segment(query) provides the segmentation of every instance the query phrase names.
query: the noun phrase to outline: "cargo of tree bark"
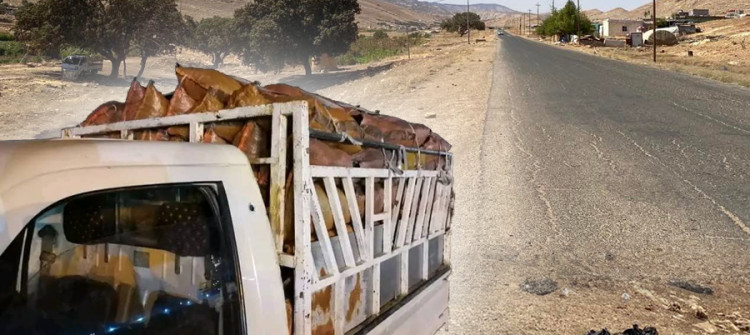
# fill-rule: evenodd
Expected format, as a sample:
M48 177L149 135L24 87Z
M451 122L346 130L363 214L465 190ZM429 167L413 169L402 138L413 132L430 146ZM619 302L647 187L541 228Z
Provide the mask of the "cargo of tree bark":
M350 140L343 142L333 142L310 138L310 165L333 166L359 168L440 170L445 168L446 160L443 156L424 154L420 150L449 152L451 145L425 125L413 123L394 117L373 113L359 107L329 99L293 86L278 84L263 86L256 82L249 82L229 76L215 70L183 67L178 64L176 70L178 84L174 92L165 95L158 91L151 81L144 87L135 79L131 84L125 102L110 101L96 108L80 126L89 126L143 119L198 113L206 113L243 107L302 100L307 102L309 107L309 129L341 136ZM270 156L271 117L258 117L242 121L228 121L212 123L204 128L202 143L231 144L239 148L251 162ZM173 126L160 129L136 131L132 136L137 140L189 142L189 130L187 126ZM269 196L270 170L268 165L252 164L253 170L267 205ZM362 141L385 143L392 147L421 149L416 152L359 146ZM333 218L327 201L321 201L324 218L329 229L333 227ZM376 206L382 208L383 192L382 188L376 190ZM364 213L364 199L358 199L359 213ZM316 192L325 195L322 185L316 185ZM351 224L351 213L344 213L347 224ZM287 188L292 187L291 173L288 173ZM98 136L120 138L120 133ZM287 240L285 246L294 246L293 240ZM292 229L292 222L287 222L285 229ZM290 221L293 216L291 212L284 216ZM293 238L293 232L289 231L286 238ZM345 201L342 191L340 202ZM288 212L294 206L286 206ZM294 194L289 190L287 196ZM358 185L362 190L365 185Z

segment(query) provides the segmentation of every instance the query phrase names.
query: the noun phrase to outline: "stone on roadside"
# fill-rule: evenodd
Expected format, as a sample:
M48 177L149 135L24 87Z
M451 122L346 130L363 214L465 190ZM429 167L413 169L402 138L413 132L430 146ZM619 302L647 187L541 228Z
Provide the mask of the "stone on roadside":
M709 287L700 285L684 280L678 279L674 279L669 281L669 285L676 287L695 293L709 295L713 294L713 290Z
M557 290L558 287L556 282L549 278L544 278L537 280L527 279L520 285L521 290L525 291L525 292L541 296L547 295Z
M693 327L697 328L703 332L705 333L712 334L717 332L718 331L716 327L712 324L710 322L706 321L707 322L698 323L693 325Z
M708 319L708 315L706 313L704 308L698 305L695 311L695 314L698 319L704 320Z
M616 332L615 335L660 335L657 329L653 327L646 327L642 329L635 323L631 329L627 329L622 332ZM612 335L606 328L599 331L591 330L585 335Z
M426 119L435 119L437 116L437 114L435 113L426 113L425 116Z

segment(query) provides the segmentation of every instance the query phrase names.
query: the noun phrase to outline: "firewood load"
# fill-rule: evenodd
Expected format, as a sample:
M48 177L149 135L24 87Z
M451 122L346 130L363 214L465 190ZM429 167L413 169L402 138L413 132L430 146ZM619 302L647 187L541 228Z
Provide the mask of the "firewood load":
M450 151L451 145L425 125L413 123L394 117L372 113L358 107L329 99L293 86L278 84L263 86L256 82L247 82L224 74L216 70L184 67L177 64L176 69L178 84L174 92L165 95L158 91L151 81L144 87L136 79L132 82L124 102L111 101L98 106L80 125L89 126L168 116L211 112L242 107L303 100L309 102L309 129L342 136L352 140L345 142L331 142L310 138L310 165L371 168L394 168L398 153L394 150L370 148L355 144L363 140L385 143L396 146L443 152ZM231 144L239 148L251 161L270 156L271 117L259 117L246 121L230 121L213 123L205 128L203 143ZM133 134L135 140L188 142L190 130L185 126L174 126L165 128L138 131ZM444 157L407 151L402 159L406 162L400 167L410 169L435 170L444 168L446 163ZM269 195L270 169L268 165L259 164L252 166L267 205ZM328 229L333 229L333 221L330 208L322 208ZM294 216L289 211L294 206L286 206L287 229L293 230L290 220ZM315 185L319 198L325 196L322 185ZM376 206L382 207L382 188L376 198ZM364 197L359 201L360 213L364 213ZM287 179L286 187L291 188L291 169ZM121 135L117 133L105 137L117 138ZM287 236L293 246L291 231ZM321 201L321 206L327 207L327 201ZM285 194L293 195L290 189ZM347 221L351 221L347 211Z

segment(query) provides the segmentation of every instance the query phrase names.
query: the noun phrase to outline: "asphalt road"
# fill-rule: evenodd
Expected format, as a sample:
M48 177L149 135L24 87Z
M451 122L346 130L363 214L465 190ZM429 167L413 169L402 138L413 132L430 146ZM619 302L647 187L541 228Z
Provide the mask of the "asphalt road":
M748 285L750 272L750 90L683 75L596 57L507 35L498 42L492 88L483 136L481 172L477 195L459 196L459 201L474 207L477 212L477 221L454 226L452 333L571 333L595 327L637 323L642 308L635 308L624 317L588 305L604 305L637 286L664 287L669 280L680 279L711 286L718 292L712 297L721 308L747 310L750 305L733 306L730 298L748 294L738 288ZM569 287L580 295L579 300L562 298L557 294L540 297L520 291L522 280L546 277L558 281L558 290ZM655 316L645 316L647 322L662 322L661 327L679 327L677 323Z

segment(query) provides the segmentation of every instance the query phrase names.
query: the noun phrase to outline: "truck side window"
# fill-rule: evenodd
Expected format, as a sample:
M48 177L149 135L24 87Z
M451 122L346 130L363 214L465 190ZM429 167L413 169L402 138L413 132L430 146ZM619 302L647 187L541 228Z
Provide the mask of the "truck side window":
M0 334L238 334L244 329L233 233L220 185L202 184L198 185L173 185L120 189L76 196L61 202L37 216L0 257L3 273L0 288Z

